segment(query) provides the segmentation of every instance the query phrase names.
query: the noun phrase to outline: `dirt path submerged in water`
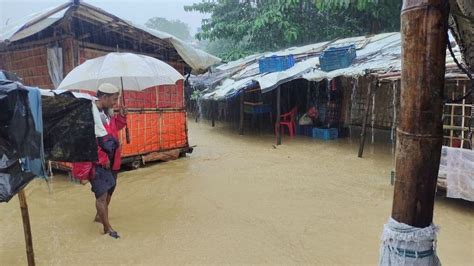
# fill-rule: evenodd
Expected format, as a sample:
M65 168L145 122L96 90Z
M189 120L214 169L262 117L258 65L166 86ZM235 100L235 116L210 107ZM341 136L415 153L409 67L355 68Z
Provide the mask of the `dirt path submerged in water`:
M284 145L274 150L272 136L240 136L235 132L222 127L212 128L207 125L190 122L190 142L198 147L189 157L170 162L150 165L144 168L119 174L119 183L111 207L111 223L123 238L116 240L101 234L101 225L91 222L95 213L94 198L89 185L82 186L69 183L65 177L55 176L49 190L45 181L37 180L26 187L31 219L37 265L120 264L256 264L377 264L382 227L390 215L393 188L390 184L390 171L393 165L389 147L367 145L364 159L357 158L357 143L352 144L345 140L325 142L303 138L294 140L284 139ZM438 198L435 207L435 223L441 226L438 244L438 254L445 265L468 265L474 261L474 203ZM0 265L25 265L26 261L23 233L18 201L15 197L9 204L0 204Z

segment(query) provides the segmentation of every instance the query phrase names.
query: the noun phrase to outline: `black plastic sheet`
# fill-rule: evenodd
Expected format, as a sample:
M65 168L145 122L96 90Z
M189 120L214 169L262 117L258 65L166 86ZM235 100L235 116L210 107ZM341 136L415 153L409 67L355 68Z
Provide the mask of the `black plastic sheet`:
M4 81L0 81L0 177L0 202L4 202L10 200L14 195L31 181L34 177L33 173L23 170L20 164L20 159L25 157L34 158L40 158L40 135L35 129L35 125L28 104L28 91L22 86L16 83Z
M75 98L71 93L63 93L52 97L42 96L43 127L43 137L46 160L70 162L97 161L97 145L95 140L94 121L92 111L92 104L91 100L79 98Z
M5 154L0 160L0 202L7 202L17 193L31 181L35 176L33 173L24 171L23 170L18 159L9 159Z

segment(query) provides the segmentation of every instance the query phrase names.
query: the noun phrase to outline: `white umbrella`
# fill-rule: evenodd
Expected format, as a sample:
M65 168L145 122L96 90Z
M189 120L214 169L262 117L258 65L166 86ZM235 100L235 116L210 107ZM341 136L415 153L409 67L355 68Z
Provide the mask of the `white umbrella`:
M179 72L169 65L157 59L147 56L128 53L115 53L110 53L104 56L89 60L75 68L66 76L57 89L69 90L74 89L82 89L96 92L102 83L109 83L121 88L123 104L125 105L125 99L123 90L140 91L150 87L162 85L171 85L184 78ZM128 125L126 127L126 141L130 144Z
M63 89L67 90L76 89L82 89L96 92L101 83L110 83L122 89L134 91L140 91L153 86L174 84L178 81L185 78L171 66L155 58L143 55L128 53L110 53L104 56L89 60L75 68L65 77L57 89Z

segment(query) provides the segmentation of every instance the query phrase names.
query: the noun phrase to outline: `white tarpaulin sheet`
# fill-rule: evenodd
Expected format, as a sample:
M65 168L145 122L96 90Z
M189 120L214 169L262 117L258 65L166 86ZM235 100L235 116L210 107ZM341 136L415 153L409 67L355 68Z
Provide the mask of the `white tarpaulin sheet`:
M32 14L21 18L15 21L9 22L7 25L0 29L0 42L8 41L13 42L25 38L34 34L48 27L63 17L67 9L58 10L65 4L57 7L49 8L43 11ZM51 13L49 17L47 13ZM36 23L30 23L36 21Z
M221 62L221 59L205 52L199 49L194 48L189 44L170 34L156 30L143 26L128 22L129 24L142 30L147 32L152 35L163 40L167 40L171 43L178 53L189 66L196 72L202 72L206 71L209 67L217 64Z
M273 89L279 85L295 78L314 68L317 65L319 65L319 57L314 57L296 64L292 67L284 71L270 73L254 78L254 81L258 82L263 93L264 93Z
M235 81L236 80L228 79L224 80L222 84L214 91L203 95L202 99L207 100L216 100L228 98L232 97L239 93L240 90L247 87L253 83L252 78L253 80L253 77L249 77L244 79L243 79Z
M447 186L447 197L452 198L458 198L470 201L474 201L474 151L472 150L443 146L442 151L439 172L439 176L446 178Z

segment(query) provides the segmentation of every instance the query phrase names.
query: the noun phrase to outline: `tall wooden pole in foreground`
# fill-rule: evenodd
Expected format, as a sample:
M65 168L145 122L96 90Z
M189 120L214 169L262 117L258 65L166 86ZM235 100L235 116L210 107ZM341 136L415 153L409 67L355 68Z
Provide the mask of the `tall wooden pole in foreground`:
M35 266L34 253L32 241L32 236L29 215L28 208L25 194L23 189L18 192L18 196L20 204L22 218L23 222L24 232L26 247L28 266Z
M447 0L404 0L401 19L402 57L401 90L400 113L397 129L396 164L396 176L392 215L396 221L420 228L428 227L432 222L436 182L438 174L442 141L442 130L443 90L444 86L447 27L449 10L448 9Z

